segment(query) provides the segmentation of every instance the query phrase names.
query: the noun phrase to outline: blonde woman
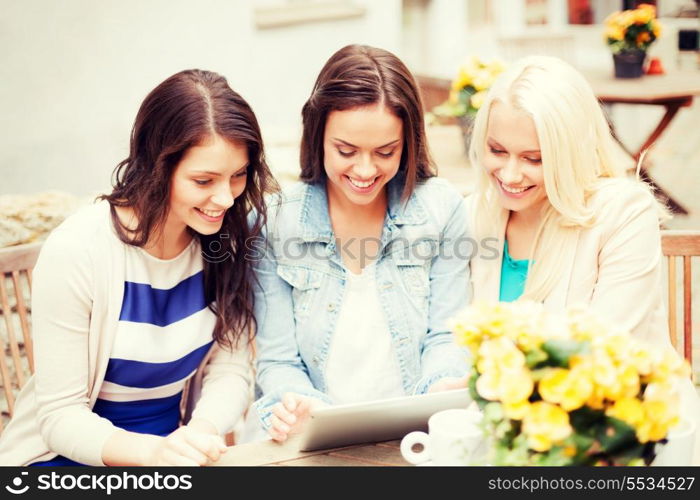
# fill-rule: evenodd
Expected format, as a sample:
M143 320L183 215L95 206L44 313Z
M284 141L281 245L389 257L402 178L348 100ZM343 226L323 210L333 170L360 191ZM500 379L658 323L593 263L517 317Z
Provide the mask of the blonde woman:
M670 349L662 290L662 258L659 223L666 212L656 201L646 184L626 177L605 117L592 89L581 74L560 59L538 56L520 60L498 78L476 117L470 151L471 164L477 165L477 188L470 201L473 233L485 248L497 248L499 252L483 252L471 260L471 274L475 300L499 301L534 300L555 311L573 305L586 305L602 317L630 331L636 336ZM697 405L697 396L688 382L684 399L685 406Z

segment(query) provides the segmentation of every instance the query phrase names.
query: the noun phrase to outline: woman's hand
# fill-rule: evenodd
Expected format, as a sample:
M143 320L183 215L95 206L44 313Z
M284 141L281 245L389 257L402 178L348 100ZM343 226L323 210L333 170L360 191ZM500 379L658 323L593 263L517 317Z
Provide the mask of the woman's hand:
M327 404L315 398L304 396L294 393L285 393L282 398L282 401L274 405L272 409L271 426L269 433L272 439L278 442L285 442L291 434L299 433L309 418L312 410L320 407L327 406Z
M146 452L146 464L152 466L201 466L211 462L216 462L227 449L223 440L219 435L204 431L197 425L187 425L180 427L166 437L158 437L152 441Z
M468 379L467 375L463 377L445 377L435 382L428 388L427 393L431 393L457 389L462 389L467 388Z

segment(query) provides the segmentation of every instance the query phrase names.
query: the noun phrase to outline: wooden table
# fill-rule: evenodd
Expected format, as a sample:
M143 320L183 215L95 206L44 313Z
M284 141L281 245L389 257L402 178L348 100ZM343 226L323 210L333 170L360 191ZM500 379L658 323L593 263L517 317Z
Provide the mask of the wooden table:
M215 466L363 466L412 466L402 456L400 452L400 440L353 445L344 447L306 452L298 451L298 434L282 444L277 443L270 440L231 446L218 462L210 465ZM692 462L692 466L700 466L700 452L696 452Z
M302 452L298 451L298 436L290 439L282 445L271 441L241 444L230 447L220 460L214 465L219 466L405 466L411 465L402 458L399 448L400 440L377 443L363 444L331 449Z
M622 147L634 159L635 163L641 161L640 176L657 189L657 194L669 207L675 213L688 214L687 210L680 205L670 194L659 187L650 176L648 172L650 165L644 158L644 154L661 136L682 107L688 107L692 105L694 97L700 94L700 71L695 70L673 71L663 75L646 75L640 78L628 79L615 79L607 72L584 71L596 95L603 104L609 106L616 104L660 105L666 109L664 115L637 151L631 151L615 136ZM614 124L610 123L614 135L615 133Z

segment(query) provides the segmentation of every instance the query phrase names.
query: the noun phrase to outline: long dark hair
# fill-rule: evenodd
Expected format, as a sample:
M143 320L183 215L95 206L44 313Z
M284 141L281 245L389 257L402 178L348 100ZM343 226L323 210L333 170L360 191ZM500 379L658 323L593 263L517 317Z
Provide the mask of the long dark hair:
M203 254L205 297L209 308L217 317L213 338L222 346L232 348L244 334L248 339L254 330L252 282L254 278L247 255L246 240L258 237L266 219L264 194L278 189L265 161L262 137L255 115L244 99L230 88L225 78L217 73L195 69L182 71L168 78L148 94L138 112L131 134L129 157L118 164L113 174L113 193L99 197L110 202L113 225L123 243L143 247L151 236L161 230L168 214L172 173L187 150L215 134L227 140L246 144L249 160L246 188L231 209L226 211L221 229L213 235L201 235L189 229L194 236L199 238ZM138 226L129 230L118 218L115 207L130 207L136 214Z
M300 159L301 167L300 179L311 184L325 179L323 141L327 117L330 112L382 103L402 120L404 139L399 171L405 178L402 199L407 199L413 191L416 182L435 176L434 167L428 151L420 93L412 74L398 57L386 50L363 45L348 45L332 55L321 70L310 96L302 110L303 130Z

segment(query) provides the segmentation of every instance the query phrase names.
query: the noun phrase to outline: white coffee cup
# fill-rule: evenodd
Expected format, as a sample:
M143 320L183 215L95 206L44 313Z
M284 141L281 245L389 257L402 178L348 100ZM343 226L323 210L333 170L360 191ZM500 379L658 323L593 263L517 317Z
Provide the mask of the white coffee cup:
M403 457L412 464L419 464L431 461L433 465L471 465L481 459L485 440L481 426L482 415L480 411L469 409L448 409L433 414L428 421L428 433L417 431L409 433L403 438L400 448ZM413 447L419 444L423 446L422 450L414 451Z
M653 466L687 466L692 465L693 455L695 440L696 425L694 421L683 416L679 423L670 429L667 436L668 442L664 444L656 444L656 457L652 463Z

